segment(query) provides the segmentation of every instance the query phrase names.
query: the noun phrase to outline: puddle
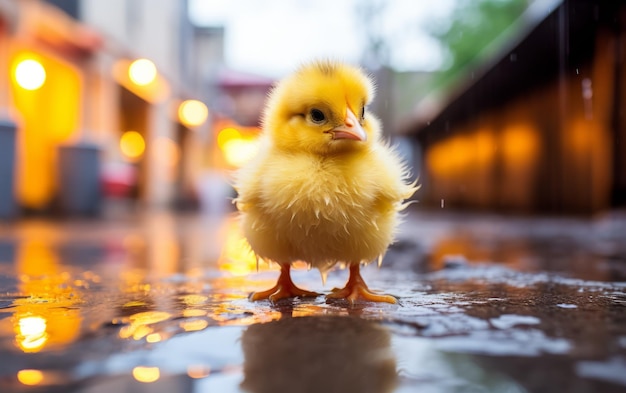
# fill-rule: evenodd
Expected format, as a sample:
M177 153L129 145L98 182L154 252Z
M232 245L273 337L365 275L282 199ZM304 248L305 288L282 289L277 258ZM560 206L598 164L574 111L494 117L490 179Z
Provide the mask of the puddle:
M448 239L459 230L446 219L433 224L434 234L415 244L409 242L390 251L381 270L370 264L362 272L370 287L399 296L400 304L327 304L323 297L279 302L248 302L247 293L271 287L278 274L274 267L260 264L244 249L234 221L208 222L200 218L156 216L132 225L25 223L9 233L0 230L0 368L1 391L70 391L93 392L122 391L192 392L209 391L307 391L304 386L318 387L316 391L429 392L468 391L537 391L537 383L557 389L583 385L582 391L618 391L626 388L626 352L625 281L610 280L606 272L591 272L589 268L564 274L521 261L541 261L548 257L535 249L516 247L512 258L505 253L496 236L525 234L518 226L496 230L485 223L478 232L498 232L491 240L479 243L479 252L437 243L437 239ZM327 293L346 282L346 271L332 271L324 287L317 272L301 267L294 269L293 280L304 288ZM500 250L496 262L472 259L478 252L491 259L487 249ZM540 238L556 231L544 228ZM531 241L522 236L519 245ZM614 239L602 231L603 239Z

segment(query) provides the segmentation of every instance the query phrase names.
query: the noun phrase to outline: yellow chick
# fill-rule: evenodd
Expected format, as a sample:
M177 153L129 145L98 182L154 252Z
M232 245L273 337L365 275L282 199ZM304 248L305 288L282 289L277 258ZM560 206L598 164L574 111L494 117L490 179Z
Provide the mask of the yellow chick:
M395 152L382 140L379 122L366 108L374 96L373 82L358 68L332 61L316 61L303 66L276 86L269 97L264 113L259 154L236 174L235 187L238 193L235 203L240 212L244 234L257 257L280 265L281 271L276 285L269 290L250 294L250 300L269 299L273 301L290 297L320 295L297 287L289 277L292 262L303 261L320 270L323 276L336 264L349 265L350 275L345 288L334 290L326 298L345 299L353 303L358 300L395 303L395 297L370 292L360 273L360 265L382 257L393 238L400 210L406 205L402 202L416 191L415 185L408 182L408 171Z

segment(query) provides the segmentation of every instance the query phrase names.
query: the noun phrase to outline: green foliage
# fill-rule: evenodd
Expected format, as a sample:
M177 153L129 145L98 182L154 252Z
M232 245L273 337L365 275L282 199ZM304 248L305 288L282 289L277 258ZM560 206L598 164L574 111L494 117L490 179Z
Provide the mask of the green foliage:
M461 72L476 61L480 53L512 25L520 16L528 5L529 0L458 0L457 4L449 22L431 26L430 31L431 35L440 41L446 52L446 60L444 64L444 68L435 81L436 87L444 87Z

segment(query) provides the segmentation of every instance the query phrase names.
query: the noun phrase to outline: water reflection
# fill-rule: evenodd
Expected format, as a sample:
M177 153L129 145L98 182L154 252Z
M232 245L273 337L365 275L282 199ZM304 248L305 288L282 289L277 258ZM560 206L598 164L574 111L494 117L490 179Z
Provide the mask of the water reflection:
M23 352L37 352L48 346L63 346L75 340L79 335L82 318L78 305L83 301L79 287L85 285L85 281L79 279L73 280L70 274L63 270L57 255L48 244L35 238L22 243L18 249L16 269L20 277L19 290L24 296L15 300L14 305L13 323L15 335L15 343Z
M35 352L41 348L48 339L48 335L46 331L47 323L45 319L39 316L25 316L21 317L16 317L18 329L16 336L16 341L21 349L27 352Z
M626 337L623 325L606 323L623 320L623 287L571 280L560 281L549 275L521 273L540 271L565 255L569 270L588 278L606 279L602 272L594 274L588 248L571 246L576 237L535 235L520 225L511 230L500 223L457 222L432 235L425 228L410 235L422 243L412 248L397 248L380 270L367 270L380 287L393 287L401 298L400 306L363 305L351 308L325 302L323 298L287 301L277 304L248 302L247 293L272 285L278 273L265 263L259 265L246 247L234 217L221 220L156 215L132 228L84 227L23 231L16 235L14 259L1 267L15 279L0 294L0 386L4 378L18 385L50 386L57 383L61 385L115 374L115 392L130 386L159 391L191 391L161 388L170 384L207 383L228 379L231 388L212 391L233 391L243 379L242 387L251 392L282 391L328 391L401 392L406 384L417 386L451 357L423 369L421 360L413 372L419 379L405 378L397 385L396 371L415 361L421 350L404 345L421 337L437 353L436 341L452 352L468 352L467 339L473 340L473 348L505 348L511 356L553 347L560 337L571 342L571 351L600 359L626 347L614 336ZM531 326L498 328L504 314L536 319L541 322ZM295 279L313 287L320 286L318 275L305 269L295 270ZM374 320L383 321L392 329L394 339L408 332L401 346L390 345L390 332ZM419 275L409 272L417 260L432 261ZM328 288L343 283L341 272L330 275ZM72 374L95 357L87 372ZM224 345L224 331L234 338ZM433 380L438 387L448 377ZM419 223L429 231L437 226ZM596 322L579 317L585 313ZM459 256L455 265L449 256Z
M40 384L43 381L44 377L43 373L39 370L29 369L20 370L17 375L18 380L23 384L31 386Z
M132 369L132 373L133 377L139 382L148 383L156 382L160 377L160 369L157 367L150 367L138 366Z
M263 324L256 324L247 328L242 336L242 345L244 353L244 380L241 385L245 390L255 393L294 392L367 392L376 393L391 392L397 383L396 363L391 350L390 334L385 328L374 322L352 317L318 316L319 317L286 318Z

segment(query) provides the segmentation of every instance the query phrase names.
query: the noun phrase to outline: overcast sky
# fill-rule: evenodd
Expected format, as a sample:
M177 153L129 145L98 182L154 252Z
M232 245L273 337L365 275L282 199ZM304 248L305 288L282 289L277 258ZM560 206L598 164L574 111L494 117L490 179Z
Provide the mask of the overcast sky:
M198 25L225 26L225 55L227 65L235 69L280 78L308 59L321 57L332 58L358 63L366 43L365 29L355 11L357 0L190 0L190 18ZM380 28L390 45L390 64L398 70L431 70L441 66L442 56L438 44L423 31L423 26L438 20L444 21L452 8L454 0L417 1L413 0L386 0L386 7L379 20Z

